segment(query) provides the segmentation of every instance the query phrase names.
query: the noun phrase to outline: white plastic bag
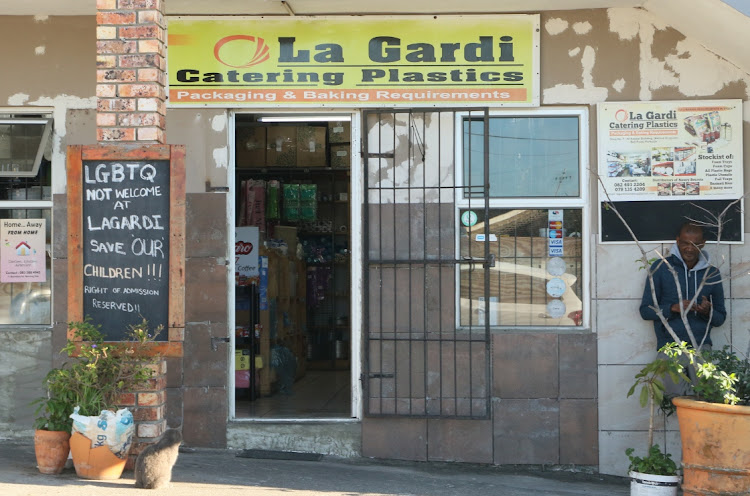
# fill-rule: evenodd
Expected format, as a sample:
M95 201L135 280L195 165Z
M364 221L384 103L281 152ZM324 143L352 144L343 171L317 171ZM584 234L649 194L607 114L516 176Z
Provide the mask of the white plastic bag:
M69 417L73 419L72 433L78 432L91 440L91 447L106 446L117 456L122 459L126 458L134 435L134 423L132 413L126 409L121 409L116 412L102 410L99 416L85 416L77 414L80 407L76 406L73 413Z

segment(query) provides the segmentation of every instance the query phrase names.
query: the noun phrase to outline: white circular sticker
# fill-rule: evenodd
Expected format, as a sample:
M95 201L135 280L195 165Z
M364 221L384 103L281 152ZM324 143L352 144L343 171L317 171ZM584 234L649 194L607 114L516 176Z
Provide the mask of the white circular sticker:
M547 311L548 315L552 318L559 318L565 316L566 307L564 303L559 299L555 299L550 301L547 305Z
M559 276L565 273L566 269L566 264L561 258L557 257L553 257L548 259L546 269L547 267L547 271L550 275Z
M564 281L559 278L553 278L548 281L546 287L547 293L554 298L557 298L563 295L566 289L566 285Z
M477 214L473 211L465 211L461 216L461 221L463 225L468 227L473 226L477 223L478 219Z

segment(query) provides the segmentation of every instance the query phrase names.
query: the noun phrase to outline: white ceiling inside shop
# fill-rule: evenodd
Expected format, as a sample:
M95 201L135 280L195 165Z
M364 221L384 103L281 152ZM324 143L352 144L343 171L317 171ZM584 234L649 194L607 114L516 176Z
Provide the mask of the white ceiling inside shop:
M459 3L454 0L412 0L408 2L399 0L287 0L287 4L298 15L373 14L439 14L456 13L457 9L464 13L489 13L537 12L551 10L574 10L578 9L638 7L649 11L668 25L703 44L707 48L737 65L746 72L750 72L750 14L750 0L501 0L465 0ZM281 0L164 0L167 15L289 15ZM96 10L96 0L0 0L0 15L93 15Z

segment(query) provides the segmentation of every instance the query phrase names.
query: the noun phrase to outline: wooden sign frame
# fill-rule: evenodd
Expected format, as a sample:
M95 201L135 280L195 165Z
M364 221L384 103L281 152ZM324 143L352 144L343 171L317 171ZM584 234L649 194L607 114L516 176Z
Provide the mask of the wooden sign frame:
M186 214L185 145L120 144L114 145L68 145L67 160L68 297L68 321L79 322L84 320L83 309L83 252L83 162L91 160L114 161L168 161L170 170L170 201L168 307L168 340L150 343L145 353L169 357L183 356L183 348L185 325L185 220ZM73 339L73 333L69 328L68 338Z

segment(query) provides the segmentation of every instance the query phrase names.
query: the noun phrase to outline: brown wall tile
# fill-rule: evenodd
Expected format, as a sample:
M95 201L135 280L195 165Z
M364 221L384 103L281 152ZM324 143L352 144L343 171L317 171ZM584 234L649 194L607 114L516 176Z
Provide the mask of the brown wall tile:
M362 456L386 459L396 459L422 461L427 461L427 421L423 419L408 419L402 418L394 419L364 418L362 422Z
M57 194L52 197L53 202L52 213L52 234L53 238L52 242L53 256L56 259L67 259L67 194Z
M572 400L563 398L560 402L560 464L598 465L598 424L597 403L595 399Z
M493 334L492 339L493 397L502 398L558 398L558 335L541 333L504 334Z
M559 339L560 351L559 355L560 365L560 398L597 398L597 350L596 335L592 333L587 334L560 334Z
M183 365L184 357L166 357L167 367L167 372L166 376L167 380L167 387L172 388L180 388L183 384Z
M558 400L542 399L531 399L527 400L513 399L502 399L493 401L494 435L494 464L559 464L560 437L559 418L560 409Z
M186 260L186 277L185 300L186 322L227 322L227 267L223 264L218 262L216 258L195 258Z
M472 463L492 463L493 459L492 426L492 420L467 420L437 419L428 421L428 460L433 461L448 461Z
M183 371L183 383L186 387L209 386L225 387L227 380L228 360L227 349L229 343L219 342L216 346L216 351L212 350L211 337L227 337L227 325L219 323L206 324L202 323L187 323L185 333Z
M186 197L186 257L225 257L227 252L226 194L218 193L188 193Z
M167 421L167 425L172 428L176 428L182 426L184 421L183 414L183 392L181 388L171 388L167 387L166 392L167 398L165 412L165 417Z
M53 284L52 321L53 325L57 323L67 324L68 320L68 311L67 307L68 301L68 280L67 276L68 274L67 259L55 259L53 262ZM56 353L59 349L53 348Z
M227 416L228 409L227 402L227 390L223 388L201 388L183 388L183 413L184 417L183 428L183 437L186 444L192 446L219 448L226 448L226 438Z
M67 343L67 333L68 327L66 322L58 322L53 325L51 339L51 359L52 357L51 366L54 367L59 367L64 363L70 360L66 353L59 353Z

